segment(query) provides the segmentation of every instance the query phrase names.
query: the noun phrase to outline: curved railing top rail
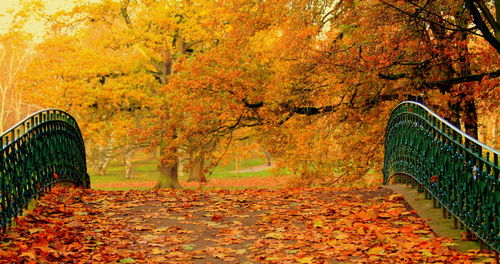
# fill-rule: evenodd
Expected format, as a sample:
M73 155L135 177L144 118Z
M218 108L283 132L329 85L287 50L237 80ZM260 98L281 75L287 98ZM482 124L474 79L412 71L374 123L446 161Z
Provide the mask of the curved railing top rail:
M478 160L496 167L498 166L500 151L497 150L479 141L461 130L434 112L424 105L420 103L412 101L403 101L394 108L391 114L387 127L388 128L392 127L392 122L396 122L396 116L403 114L409 114L409 112L424 119L427 123L435 128L437 132L441 134L454 144L459 145L467 152L471 155L476 156ZM415 106L415 108L411 110L410 106ZM386 131L390 131L387 128Z
M0 136L0 149L4 149L16 139L29 131L35 127L43 122L47 121L60 120L65 121L73 126L81 136L81 132L77 123L73 116L66 112L62 110L54 108L50 108L48 109L44 109L31 114L27 117L3 132ZM64 119L51 117L50 115L51 113L61 115L59 116L64 116Z
M396 106L391 113L391 117L402 105L411 104L416 105L421 108L426 110L430 115L436 118L450 128L460 135L466 138L476 145L495 154L500 155L500 151L496 150L472 137L444 119L426 106L421 103L413 101L403 101Z

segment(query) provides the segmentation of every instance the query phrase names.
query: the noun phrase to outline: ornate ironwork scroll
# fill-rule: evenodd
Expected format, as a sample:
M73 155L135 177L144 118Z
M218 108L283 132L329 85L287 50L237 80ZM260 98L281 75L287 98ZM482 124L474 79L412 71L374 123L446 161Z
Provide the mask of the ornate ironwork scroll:
M53 109L47 109L36 113L28 117L7 131L0 135L0 204L1 208L0 217L0 226L4 228L8 225L12 218L22 213L23 209L27 207L29 201L40 195L54 184L62 182L70 182L77 186L89 187L90 181L87 172L84 142L78 125L74 118L64 111Z

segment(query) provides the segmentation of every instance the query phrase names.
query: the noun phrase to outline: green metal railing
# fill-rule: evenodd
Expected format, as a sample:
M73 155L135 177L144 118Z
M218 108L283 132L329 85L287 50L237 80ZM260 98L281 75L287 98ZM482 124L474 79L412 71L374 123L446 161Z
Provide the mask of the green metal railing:
M7 131L0 135L0 204L1 208L0 217L0 226L5 229L13 217L20 215L30 201L40 195L54 184L62 182L70 182L77 186L89 187L90 181L87 172L84 143L78 125L73 117L63 111L55 109L48 109L36 113L28 117Z
M484 145L455 127L423 105L417 102L405 101L400 104L393 110L386 129L384 171L384 185L395 175L403 175L410 176L413 183L437 201L443 208L443 214L455 218L455 221L460 221L465 228L479 239L497 252L500 252L500 228L499 221L500 201L498 151Z

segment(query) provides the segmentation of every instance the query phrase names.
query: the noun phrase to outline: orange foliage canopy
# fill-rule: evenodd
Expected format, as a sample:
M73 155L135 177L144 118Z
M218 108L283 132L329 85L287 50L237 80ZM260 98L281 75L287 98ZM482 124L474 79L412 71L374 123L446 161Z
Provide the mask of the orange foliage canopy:
M82 5L69 12L56 14L52 19L54 31L37 49L36 57L26 74L32 101L42 105L59 107L74 113L83 123L84 134L99 146L141 144L162 145L162 163L175 163L180 149L192 151L212 151L215 145L228 141L239 128L253 129L259 143L277 159L280 172L296 175L300 183L330 184L360 182L376 183L381 165L384 128L390 109L408 95L418 95L457 125L464 125L468 132L477 133L478 116L487 108L498 114L499 91L498 81L499 55L477 29L460 29L475 22L471 9L450 0L433 1L420 14L424 1L381 1L377 0L331 1L290 0L250 1L237 0L217 1L176 1L124 0ZM443 26L444 18L453 20L454 28ZM51 93L52 101L44 100Z

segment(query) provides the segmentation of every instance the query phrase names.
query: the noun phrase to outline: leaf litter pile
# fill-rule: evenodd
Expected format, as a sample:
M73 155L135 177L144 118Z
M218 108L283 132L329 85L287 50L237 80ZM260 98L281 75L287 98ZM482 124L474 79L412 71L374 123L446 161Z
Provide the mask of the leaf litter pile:
M225 190L183 190L110 192L85 189L55 188L39 200L35 209L17 219L17 225L8 229L1 240L0 262L15 263L229 263L470 263L470 257L450 248L453 244L445 238L436 237L422 219L411 210L401 197L384 188L358 189L308 188Z

